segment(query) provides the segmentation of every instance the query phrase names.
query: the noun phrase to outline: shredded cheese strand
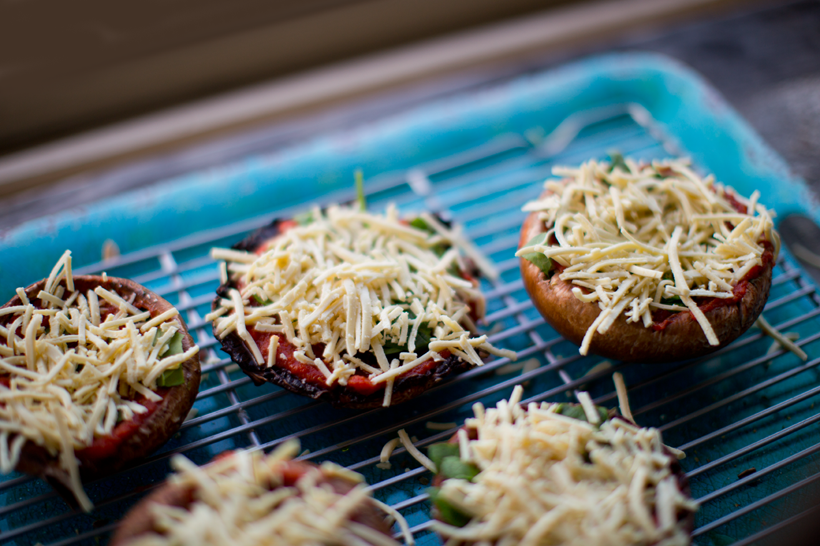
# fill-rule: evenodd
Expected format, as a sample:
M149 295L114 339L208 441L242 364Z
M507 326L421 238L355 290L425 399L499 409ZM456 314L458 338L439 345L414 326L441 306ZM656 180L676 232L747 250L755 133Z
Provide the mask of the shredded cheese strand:
M757 319L756 323L762 331L774 339L779 345L795 354L804 362L808 360L808 354L804 351L785 335L780 332L767 321L762 314Z
M616 389L620 412L627 420L634 422L634 420L629 403L628 392L623 376L620 372L615 372L612 376Z
M423 466L431 472L436 473L436 465L416 447L404 429L400 429L398 432L399 439L409 454L419 462Z

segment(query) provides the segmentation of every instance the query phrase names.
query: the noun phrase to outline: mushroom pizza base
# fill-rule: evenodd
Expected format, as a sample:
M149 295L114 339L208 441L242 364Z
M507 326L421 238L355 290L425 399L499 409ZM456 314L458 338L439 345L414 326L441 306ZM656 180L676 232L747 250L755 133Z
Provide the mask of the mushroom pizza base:
M150 506L156 504L187 509L195 502L194 487L172 484L166 481L131 509L120 523L108 546L123 546L142 535L159 532L155 527L155 519ZM356 510L351 519L387 536L391 536L391 525L374 504L370 503ZM310 469L317 468L315 464L299 461L286 461L284 475L301 476ZM356 484L338 477L328 477L324 483L329 483L336 493L344 495L353 489ZM221 454L216 458L222 458L231 454ZM285 485L291 485L286 478Z
M384 399L384 389L369 394L364 394L337 383L331 386L319 385L304 380L282 366L268 367L257 363L253 355L239 335L234 331L220 340L222 348L257 385L269 382L293 392L313 399L326 401L337 407L356 409L368 409L382 407ZM408 374L397 377L394 381L391 402L393 406L418 396L446 378L463 372L474 367L456 356L451 355L422 373ZM232 246L232 249L255 253L262 244L280 234L283 221L275 220L269 225L261 228L242 241ZM220 298L229 298L228 290L235 287L230 281L217 289L217 295L212 304L212 310L218 309Z
M704 312L720 342L718 346L710 345L701 327L691 315L671 322L662 330L649 329L639 322L628 323L623 314L618 317L606 333L594 333L588 351L608 359L645 363L661 363L679 361L704 356L730 343L750 328L764 308L770 290L773 263L764 263L761 274L749 281L746 292L739 301L719 306ZM560 279L557 272L548 278L539 268L524 258L519 258L523 283L535 306L548 323L562 336L573 343L580 346L587 331L601 311L597 304L582 302L572 294L573 283ZM529 214L523 225L519 243L519 249L537 235L546 231L544 222L539 219L537 211Z
M686 474L676 456L668 449L664 446L664 454L668 456L670 460L670 472L675 476L679 491L686 497L691 499L691 491ZM695 517L694 512L678 513L678 525L690 536L694 529ZM433 479L432 484L433 487L441 487L442 483L447 479L440 474L436 474ZM462 426L461 428L467 431L470 440L476 440L477 436L476 431ZM619 419L635 427L641 428L633 422L619 415L615 415L610 419ZM440 521L443 521L437 508L433 505L431 513L432 517ZM459 444L458 433L457 432L447 442L451 444ZM462 546L469 546L474 543L468 542L461 542ZM570 404L576 406L579 404ZM443 541L447 540L442 537Z
M190 411L198 392L201 372L198 354L181 364L185 382L179 386L158 389L164 398L138 428L121 441L111 455L100 458L84 456L83 450L75 450L75 454L80 463L80 473L82 481L90 481L117 472L133 461L146 456L161 446L177 432ZM19 462L15 470L40 477L46 481L72 506L76 504L70 485L68 473L60 466L59 455L51 455L46 448L28 440L22 448ZM127 279L96 276L74 276L75 289L85 292L99 285L127 299L134 295L133 306L150 311L152 318L174 307L169 302L141 285ZM183 335L182 346L185 352L194 346L194 342L183 320L179 315L174 318ZM45 279L24 289L31 302L45 285ZM3 307L22 305L20 297L16 296Z

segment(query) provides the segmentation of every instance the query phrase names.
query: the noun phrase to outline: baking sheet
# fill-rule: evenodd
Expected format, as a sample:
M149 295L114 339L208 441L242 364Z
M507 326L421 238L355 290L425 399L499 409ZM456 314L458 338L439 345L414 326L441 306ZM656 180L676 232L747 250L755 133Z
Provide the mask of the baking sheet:
M772 342L755 329L712 357L684 363L648 366L613 364L611 369L594 368L602 359L581 356L542 322L523 290L513 254L523 216L519 206L540 192L541 184L555 164L573 164L617 150L643 160L681 154L690 156L697 167L748 195L757 188L764 203L782 216L797 212L817 217L816 203L807 188L714 91L694 73L665 57L641 54L598 57L424 105L388 118L205 171L191 173L145 190L21 226L3 234L0 243L0 287L10 299L14 288L43 277L66 247L72 249L77 267L136 279L181 307L203 348L214 346L203 318L218 282L216 266L207 256L211 246L229 245L279 214L286 217L307 206L351 199L353 169L362 167L372 209L394 202L406 211L433 209L450 216L503 272L499 282L481 281L488 298L487 330L495 343L515 350L538 366L523 373L499 359L473 370L405 405L365 413L331 408L268 386L256 387L219 352L210 355L195 418L148 463L87 487L98 508L90 515L71 513L46 485L16 474L0 478L0 539L15 543L98 543L146 488L163 478L170 452L181 451L199 463L228 448L259 446L267 449L297 435L313 460L333 460L360 470L375 487L375 496L399 508L413 527L419 544L439 543L427 529L430 511L424 493L430 476L405 454L397 451L390 471L375 468L381 446L403 427L424 446L452 433L427 429L425 422L461 422L477 399L489 404L508 396L515 384L526 384L526 398L566 401L573 388L587 388L599 404L616 404L610 375L614 368L624 372L638 423L662 427L668 444L688 448L684 468L691 473L693 496L705 500L697 519L697 544L728 544L754 535L800 510L812 491L813 482L785 495L788 488L817 475L817 434L819 301L815 287L787 254L776 269L772 293L764 315L770 323L801 335L799 342L810 357L806 364L781 350L766 354ZM110 238L124 251L121 258L99 264L102 246ZM736 475L751 467L758 472L740 481ZM757 501L760 509L739 514Z

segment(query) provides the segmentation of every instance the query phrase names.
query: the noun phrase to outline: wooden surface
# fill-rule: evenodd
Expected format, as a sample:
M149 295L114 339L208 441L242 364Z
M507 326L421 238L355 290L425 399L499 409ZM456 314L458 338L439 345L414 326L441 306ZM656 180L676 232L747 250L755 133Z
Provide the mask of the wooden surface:
M339 106L268 125L247 129L228 137L219 138L171 153L160 153L118 168L91 174L80 174L50 186L47 191L31 190L0 200L0 227L10 227L25 220L88 202L135 187L143 186L186 171L221 163L245 154L274 149L328 130L338 130L412 106L429 99L473 88L531 71L540 70L588 54L614 50L645 50L661 52L681 60L705 75L792 165L799 174L810 181L820 180L820 155L812 152L820 148L820 32L820 5L812 0L767 6L751 12L742 8L729 15L711 16L694 23L682 24L625 38L617 37L588 46L578 44L506 58L502 62L454 72L418 83L399 86L361 100L350 100Z

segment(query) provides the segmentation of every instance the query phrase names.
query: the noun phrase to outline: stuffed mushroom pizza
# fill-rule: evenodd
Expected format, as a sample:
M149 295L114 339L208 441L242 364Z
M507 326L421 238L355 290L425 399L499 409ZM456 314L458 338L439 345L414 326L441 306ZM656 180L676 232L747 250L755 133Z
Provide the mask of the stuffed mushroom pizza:
M111 542L111 546L220 546L228 544L242 546L285 545L292 546L346 545L369 546L399 546L391 535L392 517L398 518L408 544L412 544L412 536L407 533L407 524L395 510L373 499L362 476L329 462L318 465L292 459L299 451L299 443L291 440L269 455L241 450L223 454L201 468L182 456L175 456L171 463L176 471L166 482L132 509L119 526Z
M491 544L502 546L576 545L581 546L684 546L690 543L697 504L689 496L688 482L673 450L664 446L658 429L641 428L628 420L593 405L586 392L581 404L529 403L525 409L520 403L522 388L517 386L510 400L486 409L480 404L474 405L474 415L449 443L431 445L428 451L438 470L430 495L434 506L435 530L450 544Z
M199 352L177 310L164 299L130 280L103 276L73 276L71 266L71 254L67 251L54 267L48 278L17 291L17 295L0 310L0 469L5 474L14 469L44 478L69 502L90 511L91 504L82 487L81 480L97 478L117 470L156 449L180 428L194 401L200 381Z
M712 176L702 178L691 169L687 160L677 159L641 163L617 157L611 162L590 161L576 168L557 168L553 171L559 178L547 180L542 197L525 205L524 210L530 213L522 229L519 252L524 283L538 310L561 335L580 346L581 354L593 353L626 361L659 362L687 359L706 354L734 340L753 324L764 307L771 283L772 269L781 245L773 226L772 213L759 202L756 190L748 199L715 182Z
M230 249L214 249L212 256L227 261L227 271L208 319L213 321L214 334L228 353L258 383L269 381L295 392L341 406L361 408L387 406L412 398L447 376L483 364L482 355L491 354L515 357L511 351L494 348L484 335L476 335L475 321L484 315L484 299L459 250L465 246L463 239L432 215L424 214L410 220L402 220L393 206L381 215L350 207L332 206L325 210L316 209L293 220L277 221Z

